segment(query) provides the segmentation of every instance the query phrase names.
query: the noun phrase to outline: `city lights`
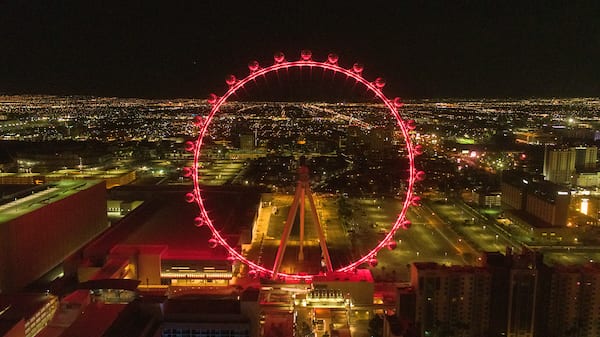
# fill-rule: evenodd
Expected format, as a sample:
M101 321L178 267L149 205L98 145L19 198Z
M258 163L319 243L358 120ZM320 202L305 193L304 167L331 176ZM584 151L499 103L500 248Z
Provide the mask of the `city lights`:
M410 132L416 128L415 120L404 120L397 109L402 105L398 98L391 100L386 97L381 90L385 86L385 82L381 77L372 82L366 80L362 75L364 67L360 63L355 63L350 70L339 66L337 56L329 55L326 62L320 62L312 60L312 53L308 50L302 50L299 61L285 61L284 53L279 52L274 55L274 64L262 69L257 61L251 61L248 65L249 75L239 80L233 75L228 76L226 81L230 89L221 97L211 93L208 102L213 106L204 120L194 147L189 144L185 147L194 150L194 163L191 176L194 184L194 193L188 193L185 200L189 202L196 201L200 210L200 216L213 233L211 246L220 245L226 248L232 256L248 265L251 270L269 274L273 277L305 279L314 277L312 275L290 274L279 272L277 263L275 269L267 268L249 260L228 244L218 231L209 216L205 208L198 176L200 159L205 136L212 121L228 99L247 84L259 77L266 76L271 73L276 73L280 70L292 68L319 68L341 74L353 79L375 95L385 106L390 114L395 117L398 126L403 136L409 165L409 175L403 207L389 233L370 251L354 261L336 270L339 271L350 271L367 262L373 266L377 263L375 257L378 251L387 246L389 241L393 240L394 235L397 230L404 228L406 213L409 206L419 205L421 198L413 195L415 181L424 179L424 173L415 169L414 160L418 153L411 141Z

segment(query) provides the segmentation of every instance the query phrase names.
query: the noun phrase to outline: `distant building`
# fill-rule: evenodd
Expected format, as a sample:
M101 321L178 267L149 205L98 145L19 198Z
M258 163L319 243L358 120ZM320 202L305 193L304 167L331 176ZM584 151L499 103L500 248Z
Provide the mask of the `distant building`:
M600 185L600 172L580 172L582 173L577 173L575 179L575 185L579 187L587 188L594 187L599 187Z
M552 145L556 144L557 140L556 134L548 133L537 130L527 129L518 129L515 133L517 143L523 143L533 145Z
M473 192L473 202L482 207L492 208L495 207L500 207L502 199L501 197L502 193L499 191L488 191L483 189L479 189Z
M253 134L241 134L239 135L240 141L240 149L243 150L249 151L250 150L254 150L255 146L255 135Z
M570 184L575 173L575 169L577 154L576 150L574 148L558 149L554 149L546 148L544 158L543 174L546 180L559 184Z
M527 195L525 211L528 213L548 224L561 227L566 225L567 223L568 210L570 202L570 192L567 190L561 189L554 185L541 183L539 184L532 184L532 190L529 191Z
M596 170L598 155L598 148L595 146L578 146L580 147L560 148L553 149L547 148L545 150L543 173L546 180L559 184L571 184L575 183L575 172L590 172Z
M598 157L598 148L595 146L580 146L574 148L576 153L575 164L575 168L577 171L594 170L596 169L596 165Z
M0 185L25 185L40 184L44 182L44 177L38 173L0 173Z
M531 218L530 225L536 227L561 227L566 226L570 200L570 191L567 189L547 181L542 181L537 177L522 172L508 171L504 171L502 178L501 188L502 196L502 203L506 209L516 211L517 215L523 216L525 218Z
M63 180L104 180L108 189L113 187L126 185L132 182L136 179L136 170L85 170L81 171L76 169L64 169L45 174L37 173L0 173L0 185L17 184L33 184L54 183Z
M106 183L106 188L110 189L116 186L123 186L133 182L136 178L136 170L88 170L64 169L49 173L43 176L44 182L54 182L67 179L71 180L104 180Z
M113 200L107 200L107 208L108 212L113 213L120 215L126 215L133 210L138 207L144 202L140 201L135 201Z
M501 204L510 209L523 210L525 205L526 191L525 186L514 182L510 183L505 180L501 184Z

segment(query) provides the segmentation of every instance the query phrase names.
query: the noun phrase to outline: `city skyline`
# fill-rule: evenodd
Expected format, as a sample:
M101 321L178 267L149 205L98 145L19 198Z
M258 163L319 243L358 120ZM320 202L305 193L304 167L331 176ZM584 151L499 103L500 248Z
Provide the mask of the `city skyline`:
M136 3L49 2L33 0L0 2L0 337L285 337L597 337L600 327L600 67L600 3L500 2L467 0L436 2L324 2L230 3L226 2Z
M203 336L208 335L218 319L220 335L263 336L344 333L354 337L407 335L428 337L456 332L465 337L480 333L500 336L518 332L548 337L553 325L546 318L567 306L571 313L560 315L559 332L579 331L582 336L595 336L596 315L572 316L578 307L593 307L598 299L570 300L573 291L582 299L600 285L597 278L600 253L598 234L600 173L598 169L599 98L498 100L437 100L383 101L400 108L416 156L415 171L407 165L405 138L382 103L250 102L235 101L219 106L204 99L149 100L71 96L0 96L0 159L1 223L4 233L13 232L21 238L15 241L3 234L1 246L8 248L0 285L0 307L29 302L36 314L28 317L27 306L10 308L0 319L9 330L39 331L43 337L55 330L63 336L87 336L90 316L105 318L99 331L111 336L127 328L132 336L148 337ZM295 173L301 155L306 155L315 202L304 211L315 211L325 230L320 235L307 215L303 264L298 261L301 234L292 229L277 278L268 273L282 241L286 214L292 214ZM416 194L421 199L405 213L411 229L393 232L410 172L414 172ZM318 272L322 248L324 234L333 271ZM200 216L194 203L200 192L208 217ZM128 324L132 316L162 307L167 308ZM219 110L203 137L199 131L214 110ZM203 152L194 160L195 138L203 138ZM354 260L361 265L345 274L339 271ZM379 94L378 85L352 74ZM19 289L39 291L37 297L26 296ZM44 260L37 257L37 250L51 250ZM197 309L203 306L215 306L212 312ZM20 260L28 272L17 272ZM181 320L194 315L194 323Z

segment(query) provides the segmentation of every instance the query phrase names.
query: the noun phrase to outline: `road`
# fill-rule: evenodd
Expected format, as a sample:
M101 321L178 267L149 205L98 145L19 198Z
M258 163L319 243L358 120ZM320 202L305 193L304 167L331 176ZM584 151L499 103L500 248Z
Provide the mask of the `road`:
M497 251L504 252L507 247L512 247L514 251L519 251L524 245L532 250L542 252L546 263L552 265L558 264L565 265L578 265L600 261L600 246L571 245L557 246L539 246L525 245L520 242L523 240L528 240L525 235L521 235L519 231L508 231L487 218L459 200L454 200L450 199L446 202L428 203L439 216L447 221L451 221L455 223L455 229L461 233L465 239L472 243L473 246L482 251ZM469 225L464 225L466 220Z
M520 249L521 244L517 241L508 233L499 230L496 225L491 224L489 220L480 214L474 211L459 201L450 201L448 202L427 202L428 207L447 222L453 224L454 230L458 232L476 249L480 251L505 251L507 246L516 249Z
M394 238L398 244L394 250L382 249L377 255L378 265L371 268L375 280L406 281L410 278L408 265L413 262L429 262L433 261L444 264L465 264L469 255L464 253L472 253L464 243L452 238L453 233L448 233L447 229L439 223L440 220L418 207L411 207L406 215L413 224L410 229L397 231ZM356 250L361 254L365 254L377 244L391 228L402 208L402 201L392 198L362 198L360 199L350 199L349 203L354 211L352 217L349 221L350 225L355 231L351 236Z
M378 264L371 269L376 280L409 281L409 265L413 262L436 262L448 265L453 264L476 264L477 252L457 234L452 231L442 220L425 207L412 207L406 216L414 223L409 230L399 230L394 237L398 246L393 250L383 249L377 254ZM345 227L338 215L338 199L321 195L315 195L319 216L325 230L334 269L338 268L367 253L374 248L390 229L401 209L402 201L392 198L366 198L346 199L353 211ZM292 200L292 195L275 195L270 206L263 207L255 228L253 248L249 254L250 258L266 266L272 266L276 250L279 245L285 219ZM305 256L306 262L302 264L297 262L297 228L292 233L291 238L282 267L282 271L297 272L318 272L320 256L320 249L307 207L306 225ZM273 214L273 207L277 207L277 213Z

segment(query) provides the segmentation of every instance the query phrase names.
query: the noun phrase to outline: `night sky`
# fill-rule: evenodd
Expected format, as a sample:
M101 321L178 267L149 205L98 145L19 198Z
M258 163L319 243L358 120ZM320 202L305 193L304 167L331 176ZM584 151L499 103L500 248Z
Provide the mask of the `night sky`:
M333 2L282 1L257 4L253 1L212 1L166 2L160 5L144 1L65 1L32 0L28 1L0 1L0 94L67 94L155 98L196 97L203 98L213 91L222 92L225 76L230 73L246 75L248 61L255 59L264 64L271 64L273 52L282 50L290 60L297 60L301 49L311 49L316 60L324 60L330 51L340 55L340 64L349 67L358 60L365 65L365 77L384 76L387 80L386 92L408 98L489 97L559 97L600 95L600 1L410 1L355 1Z

